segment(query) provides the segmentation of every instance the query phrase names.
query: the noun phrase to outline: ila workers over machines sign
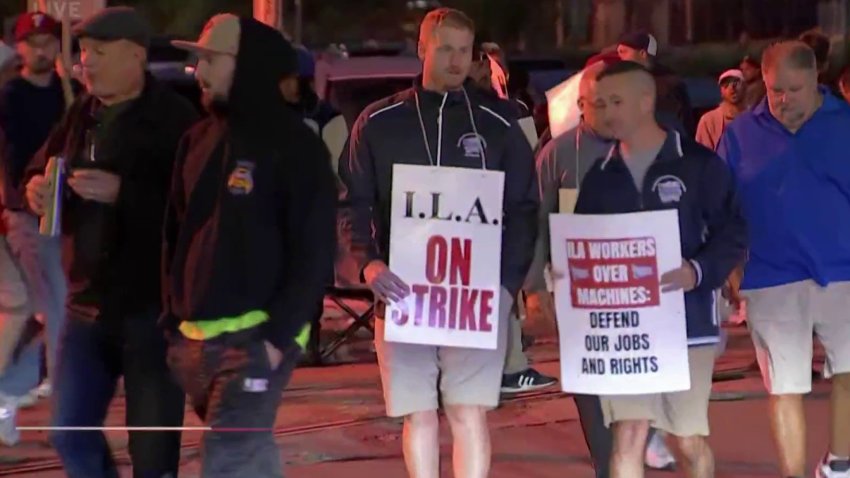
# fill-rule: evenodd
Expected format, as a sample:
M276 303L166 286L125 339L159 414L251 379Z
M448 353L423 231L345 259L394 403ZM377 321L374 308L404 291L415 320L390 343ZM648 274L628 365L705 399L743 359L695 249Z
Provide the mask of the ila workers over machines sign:
M402 302L387 306L385 340L393 342L484 349L497 349L501 286L500 273L504 176L502 172L460 168L395 165L393 171L390 243L390 269L411 287L411 294Z
M661 293L660 275L680 266L682 262L677 211L656 211L618 215L585 215L559 214L550 216L552 265L555 282L555 298L560 338L562 385L566 392L600 395L645 394L686 390L690 388L684 298L682 291Z

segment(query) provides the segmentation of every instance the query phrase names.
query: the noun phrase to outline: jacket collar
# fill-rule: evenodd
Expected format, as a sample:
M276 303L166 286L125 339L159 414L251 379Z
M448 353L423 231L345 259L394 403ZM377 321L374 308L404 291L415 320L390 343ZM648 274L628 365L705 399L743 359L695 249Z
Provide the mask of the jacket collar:
M123 114L131 114L141 121L155 124L161 121L161 112L158 108L155 101L150 100L157 95L161 88L160 84L152 74L146 71L143 89L139 96L129 101L130 103L127 107L127 111ZM104 106L97 98L90 96L88 111L90 117L93 121L97 116L97 111Z
M467 96L472 103L477 88L471 80L467 79L463 84L462 88L444 93L440 93L425 89L422 84L423 78L421 74L415 78L413 87L415 92L421 99L423 106L432 106L439 107L445 99L445 106L450 106L458 104L465 105Z
M667 130L667 136L657 156L655 161L668 161L684 158L684 152L682 146L682 141L680 133L674 130ZM600 167L603 171L611 160L616 158L622 160L619 146L620 142L616 141L612 146Z

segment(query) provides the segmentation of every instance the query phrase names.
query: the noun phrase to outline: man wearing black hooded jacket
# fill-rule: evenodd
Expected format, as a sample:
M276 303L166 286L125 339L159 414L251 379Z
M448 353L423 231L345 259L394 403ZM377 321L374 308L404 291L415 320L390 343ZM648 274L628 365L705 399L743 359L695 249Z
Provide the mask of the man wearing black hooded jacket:
M336 190L328 153L319 138L286 106L278 81L296 69L295 51L279 32L253 19L224 14L211 18L197 43L175 42L175 46L193 51L200 57L196 73L210 117L189 130L178 150L164 233L164 325L172 331L168 362L199 416L213 429L203 437L203 477L282 477L280 457L272 432L281 394L309 332L309 323L321 303L327 271L333 266L335 249L335 212Z

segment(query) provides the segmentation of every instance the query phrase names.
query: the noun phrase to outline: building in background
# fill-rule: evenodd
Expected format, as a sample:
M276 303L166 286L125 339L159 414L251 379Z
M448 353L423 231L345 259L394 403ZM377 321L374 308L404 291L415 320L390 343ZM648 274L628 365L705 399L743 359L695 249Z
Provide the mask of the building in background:
M592 42L594 46L601 47L615 43L623 32L644 28L652 32L661 45L690 43L738 41L745 39L795 36L800 32L820 24L824 29L843 34L846 25L848 0L607 0L593 0Z

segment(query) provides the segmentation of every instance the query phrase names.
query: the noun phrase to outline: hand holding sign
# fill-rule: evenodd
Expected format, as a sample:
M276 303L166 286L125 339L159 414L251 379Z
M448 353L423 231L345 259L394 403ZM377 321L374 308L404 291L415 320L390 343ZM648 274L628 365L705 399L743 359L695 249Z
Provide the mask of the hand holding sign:
M681 290L688 292L692 290L696 287L697 275L693 265L688 261L683 259L681 267L667 272L661 276L660 283L662 287L662 292L666 293Z
M560 276L555 278L555 298L561 353L561 376L564 391L595 395L625 395L659 393L690 389L684 298L681 290L695 287L696 271L682 261L677 211L667 210L627 214L597 215L556 214L550 216L552 270Z
M498 347L500 308L502 302L501 271L501 249L504 172L461 168L421 166L397 164L393 166L389 263L393 265L391 273L384 263L375 263L364 272L364 277L378 296L382 295L391 300L386 310L384 335L387 342L493 350Z
M393 303L403 301L410 293L410 287L401 279L389 270L386 264L381 261L373 261L364 268L364 278L366 283L372 290L378 299L386 303Z

